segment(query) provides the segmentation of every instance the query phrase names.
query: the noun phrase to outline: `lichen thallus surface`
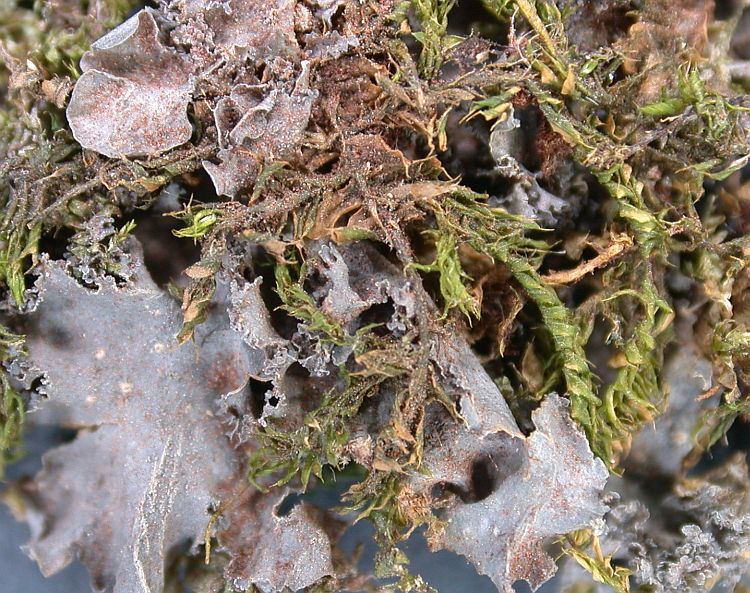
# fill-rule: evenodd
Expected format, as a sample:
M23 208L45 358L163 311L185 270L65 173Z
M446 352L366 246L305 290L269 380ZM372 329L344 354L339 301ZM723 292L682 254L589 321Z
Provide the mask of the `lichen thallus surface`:
M76 439L47 453L40 475L8 486L3 497L33 527L29 551L47 575L79 556L89 569L94 590L113 592L389 589L428 591L431 585L411 571L401 543L421 528L431 548L459 552L505 592L524 579L535 589L556 573L555 550L567 556L557 582L590 590L685 591L735 585L747 570L750 523L747 468L740 454L707 462L704 452L732 438L732 426L750 413L747 204L748 22L740 3L699 0L484 0L480 2L299 0L168 1L144 8L115 0L9 2L0 7L0 54L2 58L0 272L3 324L0 328L0 471L20 454L23 422L56 423L77 429ZM373 575L362 574L336 544L348 521L372 521L379 550ZM304 499L288 509L289 496L338 483L350 484L336 509L320 509ZM159 287L148 272L191 255L200 252L180 276ZM186 249L174 253L159 230L172 229ZM643 495L642 477L658 478L659 492Z

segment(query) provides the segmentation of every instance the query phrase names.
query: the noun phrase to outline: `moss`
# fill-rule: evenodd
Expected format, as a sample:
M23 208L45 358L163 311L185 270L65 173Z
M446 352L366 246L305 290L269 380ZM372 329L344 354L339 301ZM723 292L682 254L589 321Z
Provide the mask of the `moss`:
M276 291L283 303L281 307L291 315L304 323L307 331L321 335L323 340L339 346L344 346L353 343L353 338L347 334L338 322L318 309L312 297L304 291L303 283L306 276L305 265L297 266L295 274L298 278L292 279L292 264L277 264L274 271L276 283Z
M401 3L393 16L394 20L400 23L402 32L410 33L422 46L418 64L420 72L427 79L437 76L444 59L445 53L460 42L461 38L447 34L449 14L456 4L456 0L408 0ZM412 10L420 26L420 30L415 32L410 30L408 14Z
M5 468L6 464L19 458L22 432L25 415L25 409L26 403L17 389L13 386L4 368L0 378L0 389L2 389L2 397L0 401L0 480L4 477ZM24 336L11 333L5 326L0 326L0 360L4 366L9 364L13 359L23 352Z
M435 238L435 246L436 254L435 261L431 264L410 264L413 268L426 272L434 272L439 273L440 291L444 301L444 315L448 313L451 309L456 308L470 320L474 318L480 318L480 304L476 296L472 295L466 284L472 279L463 269L458 252L458 244L455 235L450 232L429 231L430 235Z
M23 227L19 229L8 230L4 235L0 235L0 244L2 248L2 254L0 258L0 277L6 284L17 306L22 306L25 300L24 293L26 288L25 273L31 266L34 258L38 253L42 226L38 222L31 230Z
M567 42L561 13L550 2L486 2L496 15L507 18L514 10L537 35L518 52L537 74L519 83L531 93L553 130L573 147L577 160L591 171L614 200L619 219L628 227L640 256L635 258L636 274L606 273L603 280L608 284L594 311L587 309L589 319L602 314L630 330L619 342L626 362L613 383L598 397L593 393L581 345L570 344L575 331L568 312L561 310L552 291L530 276L525 280L535 294L547 326L560 352L578 352L573 363L560 361L573 404L573 415L587 431L595 451L609 464L616 464L619 454L626 450L630 437L663 409L663 389L660 383L661 354L671 338L666 330L673 315L671 305L657 279L669 253L690 251L698 236L680 244L671 238L677 233L702 233L691 205L702 195L703 178L724 178L745 164L747 147L741 134L740 114L746 109L733 103L720 93L707 88L698 65L679 63L671 90L668 86L659 101L639 105L636 97L620 98L619 93L628 88L627 83L606 84L596 71L607 68L616 55L593 61ZM653 182L647 178L651 165L668 169L676 178L683 178L686 190L676 204L667 203L653 194ZM490 96L475 104L475 111L490 119L501 117L509 98L502 78ZM669 154L667 162L649 163L645 141L628 144L628 137L666 138L662 153ZM641 303L642 313L623 319L611 301L622 298L635 299ZM574 115L569 108L574 101L581 108L581 101L609 109L608 123L602 122L592 112ZM692 138L693 145L669 141L683 133Z
M733 233L722 205L712 202L699 212L708 188L723 188L748 162L746 98L735 96L716 64L691 51L675 52L660 32L647 43L633 31L620 31L616 41L593 52L580 47L559 4L545 0L482 0L495 19L513 24L504 48L475 36L467 39L450 34L454 0L411 0L383 8L354 3L336 15L357 34L357 52L298 77L294 93L316 93L293 148L278 160L275 150L261 156L238 144L237 157L257 159L257 177L233 199L214 195L171 214L184 225L173 234L202 248L200 258L171 289L183 305L182 343L190 339L215 308L219 275L258 275L253 249L273 258L273 295L268 297L316 346L353 353L294 425L272 422L257 428L247 476L261 490L295 482L303 489L354 462L350 447L359 416L376 400L384 407L365 477L346 494L346 509L374 522L380 547L377 576L395 578L401 590L430 590L420 578L412 575L398 545L419 525L438 532L440 523L429 504L410 498L408 477L424 472L425 416L434 403L456 418L457 403L439 385L442 372L430 357L431 336L453 332L470 337L498 319L485 317L487 309L505 305L482 297L483 283L494 273L519 294L512 314L503 317L501 356L484 358L520 417L528 404L555 390L564 394L594 453L618 474L634 435L665 411L667 387L661 372L678 303L665 278L678 267L701 295L699 316L716 331L701 343L719 378L712 395L722 401L694 427L701 451L719 441L738 417L750 414L750 401L741 388L746 383L750 336L734 284L748 265L749 242L743 231ZM4 183L0 191L0 278L6 304L23 311L29 274L45 241L59 242L69 257L90 261L115 278L122 271L116 256L134 227L127 221L136 208L148 210L168 182L201 195L208 180L197 173L206 161L222 161L226 130L217 128L218 102L229 98L234 79L199 88L189 106L195 135L185 145L152 157L111 159L82 150L72 137L63 113L80 57L94 39L123 18L130 6L119 1L103 4L104 18L94 21L80 4L65 24L46 18L47 8L10 5L0 11L0 37L6 45L5 93L0 111ZM398 274L419 287L436 278L435 304L420 292L407 328L395 330L393 319L348 325L323 309L307 259L319 241L362 241L378 250ZM493 204L508 184L534 179L532 193L573 178L587 187L585 209L549 228ZM542 170L522 180L501 177L498 162L488 164L494 130L512 125L517 115L537 138L521 147L523 166L538 159ZM563 548L598 580L621 592L628 590L628 573L602 554L597 538L574 534ZM3 463L17 454L26 400L4 372L0 422ZM587 357L595 323L605 324L617 367L604 385ZM527 367L534 388L511 389L533 338L544 361ZM95 216L117 219L120 228L105 241L87 239L86 227ZM24 339L3 329L0 341L3 364L19 356ZM632 14L645 28L658 26L656 7L643 5ZM273 65L251 74L272 87ZM574 203L579 190L566 187L564 202ZM461 153L472 142L482 145L469 158ZM583 252L594 245L600 253L584 261ZM659 68L649 69L649 57L658 58ZM281 84L273 97L289 94ZM384 42L374 30L391 35Z
M611 556L605 556L602 552L599 537L586 530L570 534L563 543L563 552L572 558L583 568L590 573L595 581L607 585L616 593L630 593L630 588L629 578L633 571L621 566L613 566Z

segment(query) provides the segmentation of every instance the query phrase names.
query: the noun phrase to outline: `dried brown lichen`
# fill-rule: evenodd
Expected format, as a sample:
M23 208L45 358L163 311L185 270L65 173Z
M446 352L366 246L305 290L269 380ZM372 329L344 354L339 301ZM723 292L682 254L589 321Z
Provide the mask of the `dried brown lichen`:
M143 10L95 43L82 58L80 65L83 73L73 89L67 114L74 137L82 146L110 157L147 156L157 155L186 142L191 137L192 129L186 110L194 83L189 60L161 43L157 25L152 12Z

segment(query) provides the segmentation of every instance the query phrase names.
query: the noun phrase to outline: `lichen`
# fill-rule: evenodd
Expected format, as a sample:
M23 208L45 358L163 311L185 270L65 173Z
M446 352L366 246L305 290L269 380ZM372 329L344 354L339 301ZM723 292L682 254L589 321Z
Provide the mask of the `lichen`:
M191 580L234 589L359 588L383 583L401 590L429 591L428 581L412 572L401 544L422 528L431 546L461 553L504 591L523 578L535 589L555 573L554 546L601 582L623 593L633 586L668 592L736 582L744 569L746 476L740 463L705 473L706 450L727 439L750 412L747 204L747 52L732 30L748 26L736 5L720 18L710 0L621 1L482 0L480 18L453 0L346 2L339 0L174 0L145 8L114 2L53 1L32 10L21 2L0 9L0 57L5 65L0 87L0 293L1 333L0 470L19 454L23 423L37 418L75 427L76 440L47 453L44 471L14 488L34 529L30 550L46 574L79 556L89 567L95 589L108 591L173 590ZM337 546L342 521L371 521L379 548L374 575L359 575ZM332 512L306 502L281 507L345 475L357 475ZM647 511L637 480L653 476L660 480ZM660 512L672 512L675 521L658 525ZM581 576L566 565L562 579Z

